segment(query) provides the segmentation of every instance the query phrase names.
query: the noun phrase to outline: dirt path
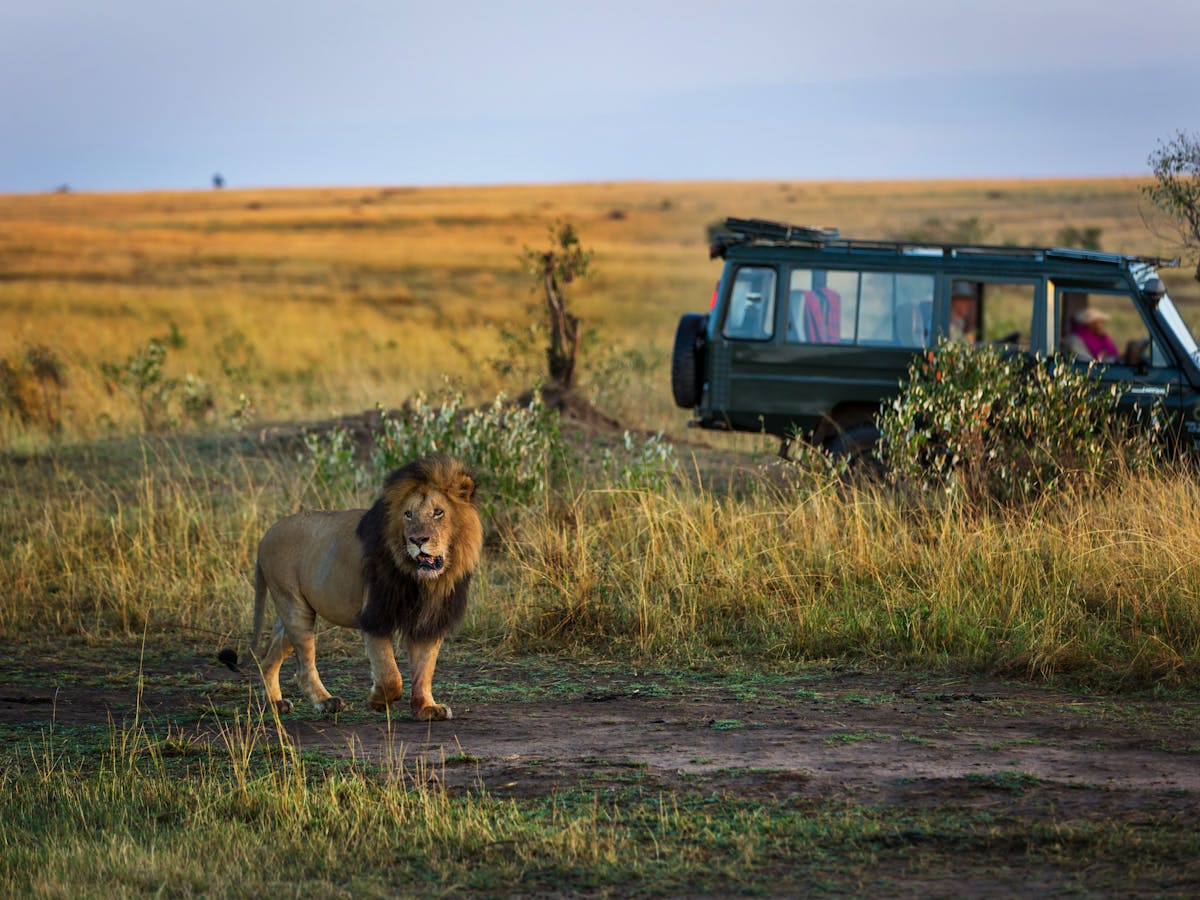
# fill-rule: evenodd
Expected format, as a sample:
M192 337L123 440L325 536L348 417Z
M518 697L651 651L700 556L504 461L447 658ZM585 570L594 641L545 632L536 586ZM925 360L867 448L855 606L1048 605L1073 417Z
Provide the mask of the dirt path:
M789 701L698 697L654 697L614 690L575 700L479 703L461 707L453 721L426 726L403 718L392 725L301 722L291 726L301 745L338 751L353 741L357 752L379 755L400 744L406 759L434 768L449 759L444 776L450 784L480 784L494 790L540 792L623 779L630 771L664 785L683 787L699 782L740 792L819 793L865 789L888 796L921 795L928 801L960 795L961 783L1009 788L1033 782L1073 789L1077 797L1129 792L1172 794L1200 791L1200 734L1183 726L1188 712L1194 724L1197 710L1162 709L1163 704L1126 704L1118 721L1110 701L1082 702L1066 696L984 684L910 685L875 676L832 679L813 697Z
M543 799L613 803L663 802L697 810L751 806L858 823L861 845L851 850L810 837L805 864L820 866L828 890L889 896L1007 896L1081 891L1093 895L1196 896L1200 888L1200 860L1194 851L1200 822L1200 697L1193 691L1172 696L1094 694L991 681L824 668L783 676L717 676L666 671L648 673L558 660L481 661L454 647L439 668L435 691L456 713L450 722L414 722L402 707L391 720L366 708L367 674L360 655L345 648L322 663L324 682L351 703L337 719L320 718L288 683L284 693L300 703L282 722L307 759L351 756L379 763L391 776L444 787L451 793L480 790L539 809ZM0 756L36 751L51 726L62 752L94 753L109 744L108 728L137 725L170 741L208 741L219 750L231 722L244 737L248 712L266 747L274 742L273 717L261 713L257 675L231 672L206 655L166 648L103 647L34 652L0 643ZM793 886L787 854L757 860L753 883L770 894L774 873Z
M905 675L827 671L761 681L624 673L578 667L565 674L520 665L448 663L438 669L438 695L456 710L451 722L416 723L401 706L391 721L364 708L361 664L350 657L325 664L326 680L353 703L336 721L313 716L303 703L283 722L303 749L398 760L455 788L478 787L524 795L581 787L600 789L632 779L670 789L724 790L775 795L869 792L886 802L968 802L973 796L1022 795L1033 789L1064 794L1072 803L1098 806L1178 802L1200 806L1200 699L1078 694L1013 684ZM255 682L205 658L140 660L106 663L40 663L0 653L0 726L128 722L137 708L140 675L142 717L191 718L196 733L212 738L222 705L244 708Z

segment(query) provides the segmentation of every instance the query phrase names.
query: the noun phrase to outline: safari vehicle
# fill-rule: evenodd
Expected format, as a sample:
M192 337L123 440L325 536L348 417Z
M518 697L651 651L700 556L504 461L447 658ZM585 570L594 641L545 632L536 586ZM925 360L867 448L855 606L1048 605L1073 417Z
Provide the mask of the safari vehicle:
M796 436L851 456L871 449L879 436L874 422L882 402L898 393L913 356L942 338L1002 344L1015 352L1049 357L1086 367L1099 336L1105 324L1112 340L1093 372L1103 381L1127 386L1120 403L1146 405L1159 401L1174 415L1175 430L1190 449L1200 451L1200 352L1154 268L1179 262L1083 250L929 244L842 238L836 229L795 226L755 219L728 219L711 247L711 257L725 260L709 314L684 314L678 326L672 360L672 389L677 405L693 410L693 425L709 429L763 432L781 437L784 455Z

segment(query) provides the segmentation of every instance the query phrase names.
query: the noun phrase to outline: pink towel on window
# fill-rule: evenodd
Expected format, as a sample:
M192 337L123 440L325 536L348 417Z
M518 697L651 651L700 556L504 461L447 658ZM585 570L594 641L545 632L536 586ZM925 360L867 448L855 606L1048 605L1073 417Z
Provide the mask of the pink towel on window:
M827 288L804 291L804 319L807 338L810 342L823 343L836 343L840 341L840 295L834 290Z

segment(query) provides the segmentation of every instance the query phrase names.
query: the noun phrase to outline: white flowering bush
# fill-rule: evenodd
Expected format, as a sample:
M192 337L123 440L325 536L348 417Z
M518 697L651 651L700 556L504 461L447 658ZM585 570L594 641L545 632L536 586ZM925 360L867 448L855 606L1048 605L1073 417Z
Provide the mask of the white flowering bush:
M503 508L518 508L545 501L556 467L561 465L565 451L560 436L557 414L543 403L537 390L527 404L513 404L501 393L490 404L464 411L462 394L456 394L440 403L432 403L421 393L407 406L402 416L382 415L381 428L374 436L373 467L381 475L415 457L431 453L449 453L469 465L481 483L480 499L481 511L488 518Z
M380 426L371 432L369 460L356 454L352 435L342 427L305 438L316 482L328 486L354 486L360 489L379 484L386 473L421 455L445 452L462 460L475 474L480 484L479 498L482 515L491 519L501 510L521 510L546 500L553 476L564 461L565 449L560 436L557 415L546 407L536 390L528 404L512 403L501 393L490 404L467 410L461 392L438 402L419 394L395 415L380 409Z
M602 458L602 466L606 479L627 489L654 491L664 489L677 473L679 464L672 444L665 439L662 432L647 437L639 442L630 431L624 431L620 453L615 453L610 449L606 449Z
M1123 385L1101 385L1094 365L1085 371L1055 357L1047 360L1006 353L995 347L945 341L911 364L904 391L883 409L879 422L883 458L894 480L946 492L972 502L1029 500L1064 487L1094 485L1119 471L1152 465L1162 458L1164 430L1161 407L1138 410L1136 422L1115 414Z
M356 446L353 432L342 426L336 426L326 431L305 433L303 437L308 461L312 468L312 480L323 489L336 492L352 492L362 487L368 473L355 461Z

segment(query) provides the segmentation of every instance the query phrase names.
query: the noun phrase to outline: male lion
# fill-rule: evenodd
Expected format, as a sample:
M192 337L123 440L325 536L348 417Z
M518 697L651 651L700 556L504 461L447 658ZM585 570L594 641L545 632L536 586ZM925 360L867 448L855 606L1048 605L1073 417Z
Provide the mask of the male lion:
M434 701L431 686L438 652L446 634L461 620L466 608L469 584L481 552L482 526L475 503L475 479L461 463L444 455L419 458L386 476L381 496L369 510L303 512L277 521L259 543L255 580L255 600L251 646L256 648L261 631L265 594L269 589L278 614L267 653L259 660L268 698L283 713L292 707L282 696L279 683L280 665L293 649L298 653L300 687L319 712L334 713L345 707L342 699L332 696L322 684L315 666L314 622L318 615L337 626L361 629L374 680L367 700L374 709L383 710L402 696L402 679L394 656L393 637L397 631L405 640L412 669L411 709L418 720L449 720L451 709Z

